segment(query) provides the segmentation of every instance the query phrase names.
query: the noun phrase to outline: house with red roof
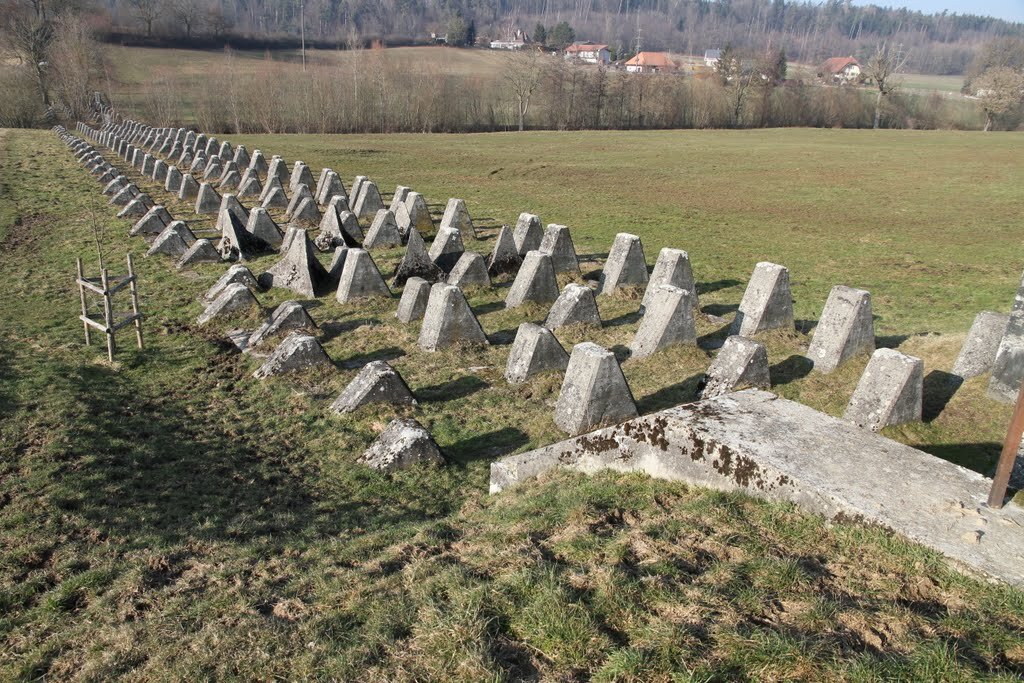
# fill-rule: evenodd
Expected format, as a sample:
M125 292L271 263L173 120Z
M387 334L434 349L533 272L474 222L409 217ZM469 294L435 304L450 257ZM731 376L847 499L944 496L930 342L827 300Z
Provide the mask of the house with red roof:
M624 66L628 72L635 73L661 73L673 71L677 68L675 63L671 60L668 54L664 52L656 52L642 51L629 60L625 62Z
M824 62L819 70L819 77L831 82L838 83L847 83L856 82L861 77L861 66L853 56L847 57L834 57L829 59Z

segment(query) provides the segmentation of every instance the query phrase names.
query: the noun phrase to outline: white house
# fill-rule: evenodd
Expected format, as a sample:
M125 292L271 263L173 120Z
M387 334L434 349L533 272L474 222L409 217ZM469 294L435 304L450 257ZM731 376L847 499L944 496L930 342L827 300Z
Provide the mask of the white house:
M715 68L721 56L721 50L717 49L712 49L710 50L706 50L704 56L705 65L709 68Z
M841 83L847 83L857 81L861 75L861 67L855 58L851 57L834 57L825 61L819 72L819 76L831 81Z
M490 41L490 49L499 49L514 50L523 48L530 40L529 36L523 31L519 29L515 29L512 33L503 40Z
M576 60L592 64L601 64L606 65L611 63L610 52L607 45L603 45L590 43L575 43L566 48L564 57L568 60Z

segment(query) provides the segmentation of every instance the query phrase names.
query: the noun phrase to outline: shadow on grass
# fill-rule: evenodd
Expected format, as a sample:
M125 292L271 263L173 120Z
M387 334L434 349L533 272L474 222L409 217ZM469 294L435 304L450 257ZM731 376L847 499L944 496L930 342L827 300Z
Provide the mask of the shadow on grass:
M489 386L486 382L474 375L467 375L451 381L414 390L417 400L424 402L443 402L467 397Z
M722 316L737 311L739 307L739 304L708 304L701 307L701 312L709 315Z
M458 442L444 449L445 455L462 465L477 460L489 460L507 455L515 451L529 442L529 436L524 432L515 428L507 427L484 434L468 438Z
M927 423L934 421L942 412L963 383L963 379L957 375L940 370L933 370L926 375L923 382L923 403L922 420Z
M978 442L974 443L942 444L909 444L914 448L931 454L939 458L974 471L986 476L992 476L1002 448L1002 444L994 442Z
M336 360L335 364L340 367L346 369L354 369L361 368L371 362L380 360L389 361L399 358L407 354L401 347L387 347L385 348L351 356L343 360Z
M696 283L697 292L698 296L714 292L719 290L733 287L744 284L743 282L735 279L725 279L711 282L700 282Z
M699 399L699 393L704 377L704 372L694 374L680 382L660 389L636 401L639 414L643 415L667 409L678 405L695 401Z
M643 315L639 310L636 310L603 321L603 326L607 328L633 324L639 322Z
M806 357L797 354L793 354L784 360L769 367L769 374L772 386L781 386L803 378L809 375L813 368L813 362Z
M373 318L352 318L354 319L343 321L333 321L325 322L320 325L321 333L320 343L326 343L341 335L355 330L365 325L375 324L377 320Z

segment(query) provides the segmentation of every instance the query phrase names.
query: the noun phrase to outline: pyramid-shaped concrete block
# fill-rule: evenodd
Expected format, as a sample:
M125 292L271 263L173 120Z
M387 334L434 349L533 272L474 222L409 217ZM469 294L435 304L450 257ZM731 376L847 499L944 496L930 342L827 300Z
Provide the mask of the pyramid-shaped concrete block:
M244 145L238 145L235 150L232 159L239 168L246 169L250 167L251 163L251 157Z
M359 246L362 244L364 237L362 230L354 213L345 209L344 202L344 198L332 198L331 202L328 206L333 206L336 210L339 217L342 235L345 241L348 246Z
M267 177L276 179L280 187L290 182L290 176L287 165L284 159L277 155L274 155L269 162L267 173Z
M429 253L431 260L446 273L451 271L465 251L461 234L458 229L449 227L440 228L431 245Z
M163 205L158 205L151 208L142 218L137 221L129 232L130 236L144 235L149 234L159 234L172 222L172 218Z
M396 212L399 205L404 206L405 200L408 195L410 188L403 186L397 186L390 203L388 209L394 213Z
M221 204L221 197L210 183L203 182L200 186L197 196L195 206L195 213L200 215L217 213Z
M1024 375L1024 275L1015 297L1008 322L998 348L987 393L990 398L1007 403L1015 403Z
M354 207L361 193L363 184L368 181L368 177L361 175L357 175L352 182L350 198L350 206Z
M258 279L261 286L268 289L273 287L289 289L309 298L313 298L322 293L328 280L328 273L316 257L312 243L303 229L292 227L289 231L289 246L282 259L267 271L261 274Z
M296 330L316 330L317 326L303 306L298 301L288 300L279 305L263 325L250 335L246 343L246 350L255 349L268 340L278 337L284 333Z
M259 379L265 379L272 376L307 371L315 369L333 369L333 364L319 342L316 338L302 331L293 331L276 347L274 351L261 367L253 373L253 377Z
M519 215L513 232L513 236L516 248L521 257L530 251L539 250L544 234L544 230L539 216L524 212Z
M876 432L886 426L920 421L922 417L924 365L921 359L887 348L882 348L874 352L847 407L844 419Z
M154 168L152 176L153 180L161 184L165 183L169 167L166 162L159 158L154 164Z
M246 231L258 242L274 250L280 249L283 239L283 233L267 211L261 207L255 207L250 211L246 226Z
M133 199L118 212L117 217L122 218L132 218L144 216L150 210L149 199L148 195L143 194Z
M177 194L180 190L182 179L182 173L176 166L170 166L167 171L164 187L168 193Z
M448 348L457 344L488 344L485 333L462 292L458 287L444 283L437 283L432 286L418 342L419 347L425 351L432 352Z
M353 213L360 219L371 216L375 216L378 211L385 208L376 184L368 180L363 182L360 188L360 193L352 209Z
M256 149L251 155L248 167L253 170L262 178L267 178L268 174L269 166L268 162L261 150Z
M419 463L425 463L433 465L445 465L445 459L436 443L427 431L415 419L397 419L392 421L375 441L359 458L358 462L378 471L390 472L407 468Z
M358 374L347 386L331 405L331 410L337 414L351 413L368 404L381 403L396 405L414 405L416 401L408 386L397 371L385 361L373 361L364 366Z
M239 184L237 193L239 197L249 198L258 200L262 193L263 188L256 173L250 170L242 178Z
M177 195L180 200L187 201L197 198L200 190L200 185L190 173L183 174Z
M343 304L363 298L376 297L390 298L391 293L372 258L368 252L362 249L349 249L340 278L336 297L338 302Z
M112 197L108 204L118 206L125 206L141 193L135 184L129 184Z
M218 156L225 162L229 161L233 161L233 151L231 145L228 141L223 141L219 148Z
M150 154L145 154L143 158L141 173L143 176L152 177L154 166L157 158Z
M261 203L264 202L274 189L283 191L283 187L280 181L274 176L269 176L264 184L260 198ZM287 207L287 199L285 205Z
M661 285L668 285L680 288L690 293L695 308L699 307L695 282L688 253L682 250L669 248L663 248L660 252L648 282L640 309L645 309Z
M190 172L198 175L205 173L208 161L208 160L204 153L198 153L193 159L193 160L189 167Z
M985 311L977 315L950 373L965 380L989 372L993 367L1000 343L1009 322L1009 315L989 311Z
M350 247L340 246L335 248L331 262L327 270L328 274L328 283L336 290L342 273L349 249Z
M289 188L294 192L298 191L300 185L305 186L311 197L315 182L312 173L306 164L301 161L296 161L293 166L289 184Z
M395 273L393 280L393 285L400 288L409 278L418 277L430 282L443 281L446 276L443 270L434 263L427 251L425 243L415 229L410 229L406 251Z
M241 178L241 171L233 161L230 160L223 163L221 173L217 180L219 183L223 184L226 178L233 172L237 174L239 179Z
M241 184L241 176L237 170L232 170L226 172L221 179L217 187L222 191L229 191L238 190Z
M471 287L489 287L491 283L483 256L475 252L464 252L446 279L448 283L464 289Z
M228 210L243 224L247 224L249 217L249 211L241 204L236 195L232 194L225 194L222 198L218 213L224 210Z
M299 209L299 207L304 200L313 200L312 195L308 187L300 184L297 189L292 190L292 195L286 210L286 214L293 220Z
M569 360L555 410L554 421L559 428L570 435L577 435L634 418L638 415L630 388L613 353L593 343L585 342L574 347Z
M323 191L324 184L329 174L333 172L331 168L323 167L316 181L315 189L313 189L313 194L318 203L324 203L321 199L321 194Z
M540 250L551 257L555 273L569 272L579 274L580 270L575 248L568 228L563 225L551 224L547 228L542 239Z
M319 204L327 204L332 198L336 196L344 198L345 204L344 208L347 209L347 192L342 180L338 174L333 171L329 171L325 178L323 184L315 196Z
M308 197L303 199L293 213L288 214L292 222L308 226L313 226L319 224L322 218L315 201ZM300 187L306 187L301 184Z
M413 191L409 191L405 199L405 208L408 213L411 227L423 233L432 231L434 227L427 203L420 193Z
M400 322L407 324L423 318L429 299L431 288L431 283L421 277L411 277L405 283L396 315Z
M246 229L245 225L231 209L226 206L219 211L216 227L221 236L217 246L218 251L224 260L249 260L261 250L261 246Z
M490 277L497 277L504 274L515 274L518 270L522 263L522 258L517 249L511 229L507 225L502 227L490 256L487 261L487 269Z
M600 327L602 323L593 291L588 286L570 283L563 290L552 306L543 325L548 329L554 330L564 326L578 324L595 326Z
M284 208L288 206L289 202L283 189L279 187L276 187L265 193L265 195L261 202L261 206L267 209L272 208Z
M220 254L209 239L201 238L196 241L177 263L177 269L184 269L202 263L206 263L221 262Z
M794 330L793 302L790 286L788 269L783 266L767 262L760 262L756 266L732 325L731 333L747 337L768 330L779 329Z
M204 311L197 319L197 324L203 325L212 320L229 317L259 309L259 304L252 292L243 284L236 283L227 286L221 293Z
M414 229L412 225L412 221L404 202L398 202L393 209L388 209L394 214L397 227L404 243L410 230Z
M390 210L382 209L377 212L371 225L363 241L363 249L387 248L401 246L402 240L394 215Z
M255 277L249 268L241 264L233 264L228 269L218 280L205 294L203 298L208 303L214 301L229 285L236 284L242 284L254 292L259 291L259 286Z
M696 331L690 292L667 285L662 285L656 293L646 310L636 334L630 346L631 353L634 358L644 358L666 347L677 344L696 344Z
M645 257L641 240L639 236L627 233L617 233L599 280L599 293L606 295L624 287L643 287L647 284L649 279Z
M215 157L219 159L219 150L220 144L218 140L214 137L210 137L207 141L205 152L208 157Z
M322 251L330 251L339 246L348 246L344 236L339 213L334 206L328 205L325 209L319 225L319 232L314 241L316 247Z
M729 336L719 351L706 375L706 384L700 398L705 399L715 398L727 393L749 388L770 389L770 380L768 356L766 348L756 341L737 336Z
M223 173L223 165L218 158L213 158L208 161L202 174L202 180L211 184L216 184L220 179Z
M465 203L462 199L454 198L450 198L447 204L440 225L441 229L448 228L454 228L465 234L476 236L476 231Z
M533 376L544 372L553 371L564 372L569 362L569 355L548 328L530 323L522 323L519 327L510 351L505 374L506 381L511 384L520 384Z
M507 308L517 307L527 302L543 303L554 302L559 297L559 289L552 262L551 257L547 254L538 250L527 253L506 298L505 303Z
M171 223L157 236L147 252L146 256L161 254L180 257L187 252L190 247L197 239L184 221L179 220Z
M831 291L812 339L807 355L814 365L814 369L828 374L854 355L871 353L876 349L870 295L867 291L839 285L834 287Z

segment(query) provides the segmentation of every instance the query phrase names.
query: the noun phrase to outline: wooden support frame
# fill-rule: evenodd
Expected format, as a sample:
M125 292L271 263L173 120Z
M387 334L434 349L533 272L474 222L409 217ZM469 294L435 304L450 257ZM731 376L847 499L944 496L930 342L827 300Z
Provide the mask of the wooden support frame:
M128 276L111 277L107 269L101 267L101 276L97 278L85 278L82 260L77 258L77 275L76 282L79 288L81 311L79 318L83 323L86 345L91 345L90 328L95 328L105 335L108 359L112 363L116 350L115 332L131 324L135 325L136 339L138 348L143 349L142 322L143 316L140 311L138 299L138 285L132 257L130 252L127 257ZM115 320L113 310L113 295L127 287L129 289L132 307L132 314L119 320ZM98 315L90 315L86 292L88 291L103 297L102 308Z
M987 502L990 507L999 508L1003 507L1009 481L1024 433L1024 383L1022 383L1017 399L1003 447Z

